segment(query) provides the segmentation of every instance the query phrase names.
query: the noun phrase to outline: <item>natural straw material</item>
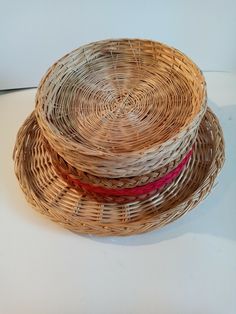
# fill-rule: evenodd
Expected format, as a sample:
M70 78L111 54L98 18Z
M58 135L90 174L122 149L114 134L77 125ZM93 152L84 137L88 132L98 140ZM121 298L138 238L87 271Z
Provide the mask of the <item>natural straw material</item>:
M206 109L206 93L204 77L198 67L182 53L161 43L147 40L130 39L122 39L97 42L83 46L63 57L50 68L40 83L36 99L36 117L43 134L53 149L68 163L79 170L99 177L120 178L145 175L164 167L177 159L184 153L191 142L195 139L198 127Z
M177 219L194 207L208 194L212 187L215 179L224 162L224 145L222 132L218 121L214 114L208 109L201 123L192 156L187 165L178 178L169 185L147 200L121 205L112 203L106 204L94 201L87 195L76 191L65 183L58 175L53 166L51 157L45 146L45 141L40 128L33 112L19 131L14 152L15 170L21 186L29 202L38 210L72 231L80 233L91 233L99 235L128 235L148 231L162 226Z
M84 191L85 193L99 201L103 202L114 203L112 202L123 204L137 201L146 199L155 194L159 190L165 186L169 184L175 179L176 179L187 164L192 155L193 147L179 164L173 169L157 180L148 183L144 185L132 187L133 188L108 188L95 185L94 184L81 182L79 179L75 179L74 177L67 173L63 173L59 170L55 164L55 169L60 177L61 177L72 187L80 192Z
M45 139L45 146L52 158L53 165L59 174L65 175L69 175L72 179L78 180L84 183L92 184L96 186L99 186L111 189L130 188L144 185L155 181L159 179L177 167L188 153L192 149L194 141L190 141L189 144L177 158L163 167L151 172L144 175L132 177L125 177L115 178L101 177L95 176L85 172L79 170L68 163L56 152L55 152Z

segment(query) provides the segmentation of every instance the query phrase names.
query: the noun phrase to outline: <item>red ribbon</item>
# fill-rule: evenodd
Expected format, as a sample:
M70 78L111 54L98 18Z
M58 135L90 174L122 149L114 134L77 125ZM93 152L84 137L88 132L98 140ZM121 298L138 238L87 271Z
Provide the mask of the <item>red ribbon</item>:
M162 177L155 181L142 186L135 187L131 188L113 189L106 188L98 186L93 185L88 183L84 183L77 179L72 178L68 175L66 175L66 179L74 185L79 186L84 190L88 192L91 192L106 196L133 196L145 194L149 193L153 191L161 188L167 184L171 183L180 173L192 155L193 150L192 148L189 152L183 159L178 166L168 173Z

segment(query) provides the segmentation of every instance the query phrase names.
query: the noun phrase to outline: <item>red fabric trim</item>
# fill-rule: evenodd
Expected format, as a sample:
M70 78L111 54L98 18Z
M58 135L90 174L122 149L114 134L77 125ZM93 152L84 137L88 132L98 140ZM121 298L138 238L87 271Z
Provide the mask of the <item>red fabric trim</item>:
M145 194L152 192L154 190L159 189L167 184L171 183L180 173L192 155L193 149L190 150L190 151L183 159L177 167L162 177L155 181L142 186L135 187L131 188L113 189L110 189L86 183L84 183L77 179L72 178L68 175L66 175L66 179L68 180L75 185L79 186L84 190L90 192L96 193L101 195L114 196L133 196Z

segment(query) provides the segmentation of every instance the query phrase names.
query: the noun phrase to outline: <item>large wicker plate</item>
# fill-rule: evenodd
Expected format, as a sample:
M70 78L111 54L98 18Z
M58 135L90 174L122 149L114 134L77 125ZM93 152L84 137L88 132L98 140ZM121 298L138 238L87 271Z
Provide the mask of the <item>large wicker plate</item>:
M36 121L34 112L29 117L19 131L14 152L15 170L21 186L29 202L39 211L72 231L80 233L89 233L102 236L113 235L127 235L144 232L161 227L175 220L193 208L208 194L212 187L215 179L224 162L224 145L222 133L218 120L212 112L208 109L201 123L192 158L178 178L168 186L161 190L154 196L146 200L122 205L114 204L103 204L92 200L87 196L72 189L57 175L53 168L51 158L46 149L41 131Z

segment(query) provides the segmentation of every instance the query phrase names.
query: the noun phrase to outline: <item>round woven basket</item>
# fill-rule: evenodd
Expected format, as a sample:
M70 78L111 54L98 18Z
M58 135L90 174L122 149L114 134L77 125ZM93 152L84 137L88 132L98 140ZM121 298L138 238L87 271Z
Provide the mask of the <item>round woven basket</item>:
M75 232L102 235L127 235L148 231L162 226L176 219L197 205L209 192L218 173L224 163L224 144L222 132L218 120L206 105L206 86L204 78L198 67L186 56L175 49L154 41L134 39L121 39L95 42L79 48L63 57L50 68L41 81L37 94L35 110L25 122L18 133L14 151L15 171L21 186L28 200L36 209Z
M52 66L41 81L36 98L36 118L44 136L53 150L70 166L75 168L78 174L85 173L94 177L114 179L121 178L122 183L126 177L141 177L147 174L156 173L161 169L166 169L177 162L196 137L198 128L206 109L206 91L204 78L198 67L182 53L161 43L147 40L131 39L101 41L86 45L66 55ZM103 183L107 180L100 179Z
M96 201L86 194L75 189L66 183L53 166L53 159L46 146L44 135L37 121L33 112L18 132L14 153L15 171L21 186L29 202L39 211L72 231L80 233L90 233L102 236L113 235L127 235L144 232L161 227L175 220L193 208L208 194L212 187L215 179L224 162L224 144L222 132L218 121L214 114L208 109L201 122L191 158L179 176L167 186L165 186L146 200L133 202L127 204L105 203Z

